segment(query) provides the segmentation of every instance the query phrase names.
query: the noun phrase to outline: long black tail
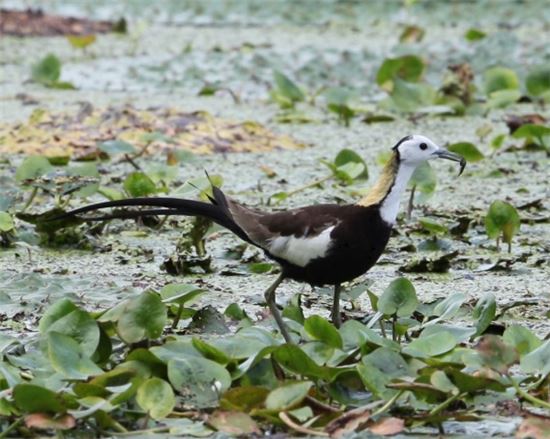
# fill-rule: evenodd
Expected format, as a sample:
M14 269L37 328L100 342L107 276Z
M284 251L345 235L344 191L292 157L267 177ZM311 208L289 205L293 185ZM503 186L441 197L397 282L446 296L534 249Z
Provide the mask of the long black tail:
M186 199L163 197L145 197L143 198L133 198L97 203L75 209L55 218L51 218L51 220L57 220L73 216L106 208L134 206L144 206L159 207L164 209L155 209L121 212L116 212L101 216L83 217L87 221L95 221L119 218L123 219L132 218L149 215L168 215L201 216L208 218L231 231L247 242L251 242L251 240L241 227L236 224L225 207L218 204L217 200L211 199L212 203Z

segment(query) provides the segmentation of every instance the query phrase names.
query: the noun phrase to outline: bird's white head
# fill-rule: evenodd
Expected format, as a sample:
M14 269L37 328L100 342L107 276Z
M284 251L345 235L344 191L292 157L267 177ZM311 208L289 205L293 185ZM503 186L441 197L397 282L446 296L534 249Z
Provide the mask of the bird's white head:
M399 163L415 167L425 161L437 158L442 158L462 163L461 164L461 173L465 163L464 158L438 145L430 139L421 135L411 135L403 138L393 147L394 152L396 153Z

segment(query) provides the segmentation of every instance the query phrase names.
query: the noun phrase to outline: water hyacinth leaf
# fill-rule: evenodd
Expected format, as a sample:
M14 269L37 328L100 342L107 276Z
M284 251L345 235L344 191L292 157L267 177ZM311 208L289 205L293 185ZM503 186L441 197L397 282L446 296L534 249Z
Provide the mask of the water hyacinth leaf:
M305 354L301 348L295 345L286 344L279 347L272 353L272 358L282 366L291 371L309 378L324 379L328 379L330 374L328 368L324 368L316 364L310 357Z
M378 398L388 400L398 392L385 386L390 382L390 377L376 367L369 364L362 363L357 366L357 371L365 387Z
M498 200L492 203L489 208L485 220L485 227L488 237L493 239L498 238L502 235L503 239L509 246L509 252L511 249L511 242L513 237L520 228L520 218L516 209L509 203Z
M434 235L444 235L448 233L448 228L442 224L430 218L419 218L419 222L422 227L427 231Z
M430 377L430 383L436 388L444 392L454 394L458 393L458 389L447 376L444 371L440 370L435 370Z
M545 64L543 65L537 66L531 70L528 74L526 78L526 87L530 95L535 96L547 95L550 91L550 64Z
M362 172L355 176L354 178L368 179L368 171L367 166L365 162L359 154L354 151L346 148L339 151L334 160L334 165L338 168L351 163L356 164L362 164L363 168Z
M502 90L498 90L493 92L488 95L488 106L491 108L503 108L508 106L516 102L520 99L521 95L520 91L515 89L504 89Z
M225 365L231 360L226 356L224 352L200 339L194 337L192 340L193 346L206 358L220 364Z
M509 368L519 360L518 354L514 347L504 342L501 337L490 334L483 337L479 342L476 347L483 365L484 365L500 373L504 374L508 373Z
M49 332L47 336L48 355L52 366L56 371L62 374L69 379L81 380L86 379L90 376L100 374L103 372L88 356L92 352L85 352L79 344L72 338L64 334L53 332Z
M348 126L351 118L356 114L350 104L351 100L357 95L354 91L345 87L331 87L324 92L328 110L338 115L338 120Z
M437 356L443 354L452 350L457 344L455 337L451 334L445 331L439 333L435 333L425 336L421 335L419 338L415 339L404 348L402 352L411 356L422 358Z
M151 292L145 292L135 298L131 299L125 304L122 314L117 323L117 330L122 339L127 343L135 343L144 339L155 339L161 336L162 332L167 320L167 313L166 308L158 295Z
M96 35L92 34L87 35L67 35L66 37L72 47L79 49L84 49L96 41Z
M274 76L275 88L271 92L272 99L284 108L289 108L294 106L296 102L304 101L305 96L298 86L285 75L279 71L274 71L273 78Z
M418 56L412 55L407 55L396 58L391 58L385 59L377 73L376 80L377 84L386 91L391 92L394 88L394 83L396 78L409 82L416 82L420 80L425 67L424 62Z
M343 345L342 338L335 327L325 319L317 315L313 315L305 320L304 325L304 329L312 339L318 340L332 347L341 349Z
M243 386L239 387L235 387L230 389L222 395L220 402L221 408L228 410L238 410L247 413L254 409L259 408L264 405L265 400L270 391L267 388L258 386Z
M37 63L32 66L31 73L32 80L41 84L48 85L56 82L59 80L61 73L61 62L58 57L52 54L48 54L41 60Z
M40 320L38 328L43 335L47 330L54 322L71 313L74 311L79 309L73 302L66 298L62 298L48 307Z
M156 186L149 176L142 172L131 172L126 178L123 184L124 189L133 197L140 197L149 195L154 194L157 190Z
M121 140L111 140L100 143L98 146L99 149L104 152L111 156L118 154L132 154L136 152L135 147L131 144L125 141Z
M93 353L98 346L100 337L100 331L96 321L92 318L88 312L78 309L76 309L71 312L61 317L46 327L42 326L42 332L47 333L51 331L67 335L79 343L83 351Z
M547 143L550 138L550 128L546 126L537 124L524 124L515 131L512 136L515 138L521 138L526 139L526 143L533 143L535 142L539 145L545 147L550 147L550 143Z
M96 163L88 163L81 165L68 167L66 171L68 175L78 177L91 177L90 179L82 179L91 183L81 185L79 189L75 190L70 189L64 193L69 193L73 196L80 197L87 197L92 195L98 191L100 175Z
M469 28L466 32L464 36L466 40L471 41L478 41L486 37L486 33L478 29L474 28Z
M40 156L30 156L25 158L21 164L17 169L15 174L15 178L17 182L21 183L27 180L31 180L42 176L50 172L54 169L46 157Z
M218 405L219 395L227 391L231 384L231 378L229 373L224 367L213 361L200 357L188 356L168 361L168 377L173 387L181 394L185 404L197 408L214 407Z
M190 302L201 295L206 291L195 286L190 284L167 284L161 289L159 293L163 303L173 303L182 304Z
M538 375L542 377L547 376L550 372L550 340L546 340L545 342L535 349L522 357L520 361L521 370L525 373Z
M427 84L407 82L400 79L395 79L393 89L391 93L391 101L397 110L405 112L414 112L421 108L430 106L435 102L436 92L434 88Z
M391 378L404 377L409 375L409 368L407 363L403 357L397 352L391 349L385 347L381 347L362 357L361 363L375 367Z
M150 415L153 419L158 420L164 418L172 412L176 402L174 393L170 384L162 379L154 377L147 380L141 384L137 391L136 398L138 405Z
M378 301L378 310L386 315L396 315L400 317L408 316L414 312L418 304L418 300L415 289L411 282L404 277L393 280L381 295Z
M61 413L65 411L66 407L62 396L55 393L55 392L40 386L26 383L16 385L13 389L13 397L17 407L25 412L30 413L44 412L47 413Z
M505 67L494 67L487 69L484 73L484 90L487 95L489 95L494 92L504 90L518 90L520 85L517 75L513 70Z
M456 153L462 156L469 162L474 162L482 160L484 156L475 145L469 142L458 142L448 146L448 150Z
M313 385L312 381L304 381L306 382L301 382L284 385L270 392L266 398L265 405L268 410L279 411L287 410L298 406L304 399Z
M505 329L502 337L505 342L513 346L522 357L532 351L538 348L543 342L527 328L517 324L512 324Z
M2 211L0 211L0 232L8 232L14 229L15 226L12 218L11 215L6 212Z
M421 193L423 199L418 200L421 202L426 199L430 197L434 192L437 184L437 178L435 173L429 162L424 162L416 168L409 182L409 187L415 187L417 191Z
M472 316L476 320L476 336L483 334L488 327L494 319L496 314L496 301L495 297L492 293L488 293L481 297L477 302L473 311Z

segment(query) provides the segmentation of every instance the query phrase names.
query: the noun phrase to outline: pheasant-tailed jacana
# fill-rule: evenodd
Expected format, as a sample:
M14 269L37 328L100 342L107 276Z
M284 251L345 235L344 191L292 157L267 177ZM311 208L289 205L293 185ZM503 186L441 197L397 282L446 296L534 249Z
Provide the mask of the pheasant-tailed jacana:
M437 158L442 158L460 162L462 172L466 163L462 157L439 146L426 137L418 135L403 137L393 148L392 155L376 184L364 198L352 205L321 204L272 213L266 213L246 206L225 195L219 188L213 187L210 203L179 198L137 198L99 203L76 209L67 213L63 217L75 215L104 208L126 206L152 206L164 208L144 210L135 212L120 212L98 217L86 217L85 220L102 220L114 218L129 218L148 215L175 215L204 216L228 229L245 241L262 249L267 256L280 264L282 272L265 292L265 299L286 341L293 342L275 303L275 290L285 278L308 283L315 286L334 285L334 300L331 316L335 325L340 326L339 297L342 282L349 281L366 272L376 263L387 243L398 212L400 199L414 170L423 162Z

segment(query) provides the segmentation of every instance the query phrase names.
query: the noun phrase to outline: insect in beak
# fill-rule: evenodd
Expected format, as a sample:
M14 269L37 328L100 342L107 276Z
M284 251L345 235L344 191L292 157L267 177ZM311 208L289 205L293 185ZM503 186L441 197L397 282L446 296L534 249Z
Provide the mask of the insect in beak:
M463 172L464 169L466 165L466 160L461 156L457 154L447 150L443 148L441 148L432 154L436 156L436 157L446 159L460 163L460 170L458 175L460 176Z

